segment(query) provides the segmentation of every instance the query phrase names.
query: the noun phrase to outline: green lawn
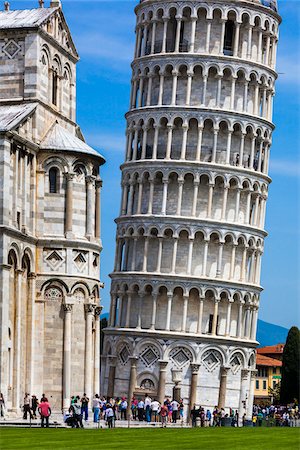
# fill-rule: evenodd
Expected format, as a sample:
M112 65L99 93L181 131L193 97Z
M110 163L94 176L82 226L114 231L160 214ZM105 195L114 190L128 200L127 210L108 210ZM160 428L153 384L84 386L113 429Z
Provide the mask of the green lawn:
M274 449L279 450L287 449L292 450L300 450L300 429L292 428L255 428L233 429L229 428L181 429L150 429L146 428L136 429L115 429L111 430L103 429L96 430L66 429L36 429L0 428L0 450L19 449L57 450L62 449L96 449L141 450L148 449L155 450L159 449L166 450L187 449L192 450L197 449L206 450L210 449L231 450L270 450Z

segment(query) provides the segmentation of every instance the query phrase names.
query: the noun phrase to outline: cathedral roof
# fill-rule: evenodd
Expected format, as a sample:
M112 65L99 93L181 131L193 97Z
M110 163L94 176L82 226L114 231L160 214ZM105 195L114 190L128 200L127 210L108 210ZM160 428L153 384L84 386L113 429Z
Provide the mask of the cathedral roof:
M56 121L45 136L40 145L40 149L64 152L64 151L77 152L84 154L88 154L97 157L101 159L105 162L105 160L103 156L80 139L74 134L64 128Z
M20 105L0 105L0 132L4 132L12 130L18 126L19 126L26 117L36 109L37 103L28 103Z
M0 29L15 28L24 28L37 27L41 25L54 11L58 9L57 7L53 8L39 8L24 10L0 11Z

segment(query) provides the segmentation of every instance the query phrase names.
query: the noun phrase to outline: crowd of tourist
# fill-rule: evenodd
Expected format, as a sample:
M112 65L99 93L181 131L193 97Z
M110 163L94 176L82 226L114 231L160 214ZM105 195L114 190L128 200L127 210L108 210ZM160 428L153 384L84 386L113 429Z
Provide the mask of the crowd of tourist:
M179 422L182 424L186 421L190 422L193 427L213 427L230 426L235 427L252 425L246 419L246 413L240 418L237 410L230 409L228 414L224 409L216 407L211 410L194 405L189 412L185 411L186 408L182 399L178 400L167 398L161 403L147 394L142 397L133 397L129 404L126 397L106 398L96 394L91 401L85 393L81 396L72 396L68 410L63 411L64 421L68 426L75 428L84 428L83 422L89 422L89 411L92 410L92 419L95 424L99 425L101 421L105 422L109 428L115 427L117 421L128 420L150 423L160 423L162 427ZM265 426L290 427L300 426L300 412L297 403L286 406L272 405L259 406L253 405L252 426L257 427ZM37 396L25 393L23 405L23 419L37 419L38 414L41 419L41 427L49 427L49 419L51 415L51 407L45 394L38 400ZM5 413L5 401L2 393L0 393L0 414L3 419Z

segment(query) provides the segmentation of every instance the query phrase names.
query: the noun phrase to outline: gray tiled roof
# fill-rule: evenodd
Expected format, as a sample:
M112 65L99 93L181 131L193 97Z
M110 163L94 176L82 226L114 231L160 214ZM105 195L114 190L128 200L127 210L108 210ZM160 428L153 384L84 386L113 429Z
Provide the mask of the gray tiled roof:
M89 146L83 141L69 131L64 128L56 122L50 129L40 145L40 148L44 150L65 151L69 151L82 153L91 155L96 156L104 160L104 158L95 150Z
M0 29L15 28L33 27L37 27L43 23L57 8L34 8L36 9L24 10L20 10L0 11Z
M38 103L27 103L20 105L6 105L0 106L0 132L3 132L12 130L18 126L36 107Z

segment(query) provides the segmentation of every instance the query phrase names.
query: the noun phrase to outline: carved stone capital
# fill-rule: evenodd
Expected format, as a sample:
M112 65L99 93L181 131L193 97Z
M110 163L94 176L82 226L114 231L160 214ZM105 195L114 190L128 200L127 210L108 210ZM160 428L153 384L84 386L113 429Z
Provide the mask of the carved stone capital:
M63 308L66 313L71 313L73 308L73 304L69 303L65 303L67 304L63 304Z
M86 314L90 314L94 313L95 305L91 304L85 304L84 307Z

